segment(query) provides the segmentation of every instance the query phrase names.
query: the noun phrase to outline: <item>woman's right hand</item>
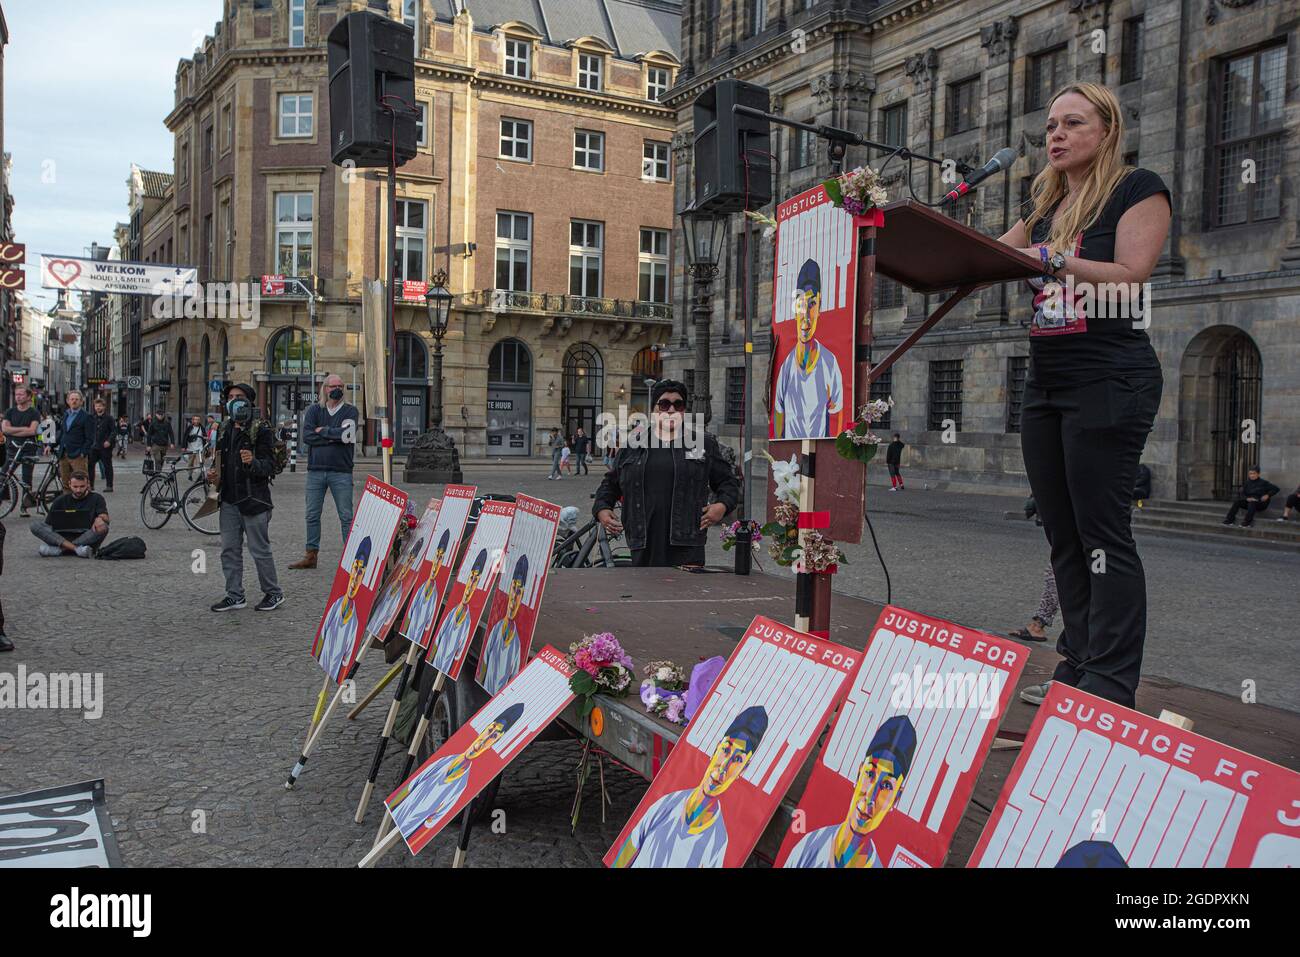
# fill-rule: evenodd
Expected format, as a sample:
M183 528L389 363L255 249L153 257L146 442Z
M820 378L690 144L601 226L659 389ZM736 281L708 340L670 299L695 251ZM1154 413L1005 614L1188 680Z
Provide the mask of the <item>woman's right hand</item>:
M614 510L606 508L599 511L596 517L609 535L615 535L619 534L623 531L623 527L615 515Z

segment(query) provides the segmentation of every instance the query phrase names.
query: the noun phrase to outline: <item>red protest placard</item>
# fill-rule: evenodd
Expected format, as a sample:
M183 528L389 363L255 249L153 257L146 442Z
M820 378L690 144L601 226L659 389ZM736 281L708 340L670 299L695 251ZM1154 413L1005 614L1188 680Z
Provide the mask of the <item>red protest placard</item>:
M409 534L396 563L389 575L369 617L366 631L368 636L382 642L386 640L397 617L418 582L418 567L422 562L441 508L441 498L431 498L418 524Z
M491 594L506 546L516 506L513 502L489 500L483 503L469 546L465 552L427 654L427 661L453 681L458 678L468 651L468 646Z
M784 867L941 867L1028 655L1013 641L888 605L879 616L859 668L847 684L846 696L811 775L775 863Z
M575 697L568 684L574 670L559 651L547 645L505 688L464 725L405 782L384 801L412 854L416 854L497 776Z
M761 616L755 618L638 806L604 860L611 867L742 867L815 743L860 656L858 651L805 634Z
M478 661L476 681L491 694L496 694L523 666L527 659L558 528L560 506L521 494L516 497L516 507L507 546L487 620L487 632Z
M976 867L1300 867L1300 774L1288 769L1054 681L967 865Z
M834 204L820 185L777 205L772 330L776 346L771 367L772 416L768 434L771 439L832 439L855 418L854 377L855 306L857 283L857 224L854 217Z
M359 650L369 612L374 602L382 571L407 502L407 494L372 477L368 477L335 575L326 609L312 643L311 652L328 675L338 684L344 681Z
M285 275L265 275L261 277L261 295L266 296L279 296L284 294L286 290Z
M476 492L476 486L446 485L437 521L427 543L426 553L417 574L417 585L400 630L403 635L422 647L426 647L434 624L434 620L452 573L456 554Z

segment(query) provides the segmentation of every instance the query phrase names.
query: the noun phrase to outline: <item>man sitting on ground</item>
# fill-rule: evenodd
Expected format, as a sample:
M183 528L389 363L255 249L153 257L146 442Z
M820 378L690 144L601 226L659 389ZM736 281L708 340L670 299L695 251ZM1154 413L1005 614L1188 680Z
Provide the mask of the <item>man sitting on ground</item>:
M1261 477L1261 472L1257 466L1248 470L1248 479L1243 483L1240 495L1233 503L1222 524L1230 526L1234 524L1238 511L1244 508L1246 513L1240 527L1252 527L1256 513L1266 510L1272 497L1279 493L1279 488Z
M73 555L90 559L108 534L110 521L106 502L102 495L90 491L89 477L85 470L76 470L69 477L69 491L59 495L49 507L47 521L36 520L31 525L31 532L44 543L39 548L40 555L47 557Z

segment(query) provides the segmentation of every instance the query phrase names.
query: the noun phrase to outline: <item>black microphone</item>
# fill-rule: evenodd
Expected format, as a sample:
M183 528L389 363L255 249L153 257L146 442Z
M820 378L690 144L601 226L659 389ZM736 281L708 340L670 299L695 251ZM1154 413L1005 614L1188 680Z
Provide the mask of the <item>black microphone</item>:
M943 202L955 201L986 179L1009 168L1015 161L1017 154L1015 150L1008 147L998 151L990 161L945 196Z

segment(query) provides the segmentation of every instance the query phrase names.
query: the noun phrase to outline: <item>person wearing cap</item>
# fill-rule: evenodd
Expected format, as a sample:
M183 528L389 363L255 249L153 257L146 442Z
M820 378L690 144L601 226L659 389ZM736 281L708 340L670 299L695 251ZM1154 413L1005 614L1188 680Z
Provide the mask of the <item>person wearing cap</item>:
M516 562L509 585L505 613L502 619L495 624L487 637L479 664L477 682L491 695L495 695L513 678L520 666L520 637L516 621L527 586L529 566L527 556L521 554Z
M820 310L821 283L819 265L813 260L807 260L799 272L794 300L796 343L781 365L776 384L773 433L775 438L810 439L835 437L842 431L844 390L842 375L835 355L815 339Z
M727 833L720 798L742 773L760 744L768 724L767 711L761 706L751 706L738 714L727 729L715 749L701 781L695 788L669 793L658 799L635 824L615 859L614 867L723 867L727 846Z
M416 538L403 549L383 591L371 612L367 625L367 635L384 640L387 636L390 628L400 609L405 590L405 581L412 569L422 557L424 538Z
M486 570L488 551L484 548L479 551L471 567L461 599L457 606L445 613L435 639L435 646L432 664L440 672L448 674L470 636L469 605Z
M841 822L808 832L793 849L784 866L788 868L837 868L885 866L877 854L871 835L880 826L899 799L915 753L917 739L914 726L906 715L896 715L882 723L871 740L859 770L845 819Z
M359 542L348 567L349 576L343 594L331 604L321 624L320 631L313 648L323 669L331 680L341 683L345 676L341 674L342 667L347 664L357 640L358 628L358 614L355 599L362 585L371 556L373 545L371 538L367 536Z
M450 543L450 529L444 529L434 553L429 574L423 584L417 588L411 600L406 620L405 637L419 644L423 643L432 624L437 610L438 600L436 579L443 566Z
M680 381L664 379L655 384L652 394L651 424L631 430L594 496L592 514L611 536L625 531L633 566L703 566L707 531L736 506L741 491L734 468L723 458L716 437L686 423L686 388ZM612 511L623 500L621 522Z
M503 710L481 730L468 749L458 755L451 755L431 762L397 792L390 809L395 826L409 842L422 828L435 828L456 805L466 789L472 762L492 748L519 719L524 711L524 703L516 702Z
M210 608L214 613L246 608L243 580L243 546L246 538L264 597L255 607L259 611L272 611L286 600L278 582L269 534L269 525L273 508L269 481L275 473L273 435L269 425L256 420L255 393L251 385L238 383L227 386L224 398L227 415L219 430L212 469L208 473L208 480L217 486L220 508L221 560L226 589L224 598Z

